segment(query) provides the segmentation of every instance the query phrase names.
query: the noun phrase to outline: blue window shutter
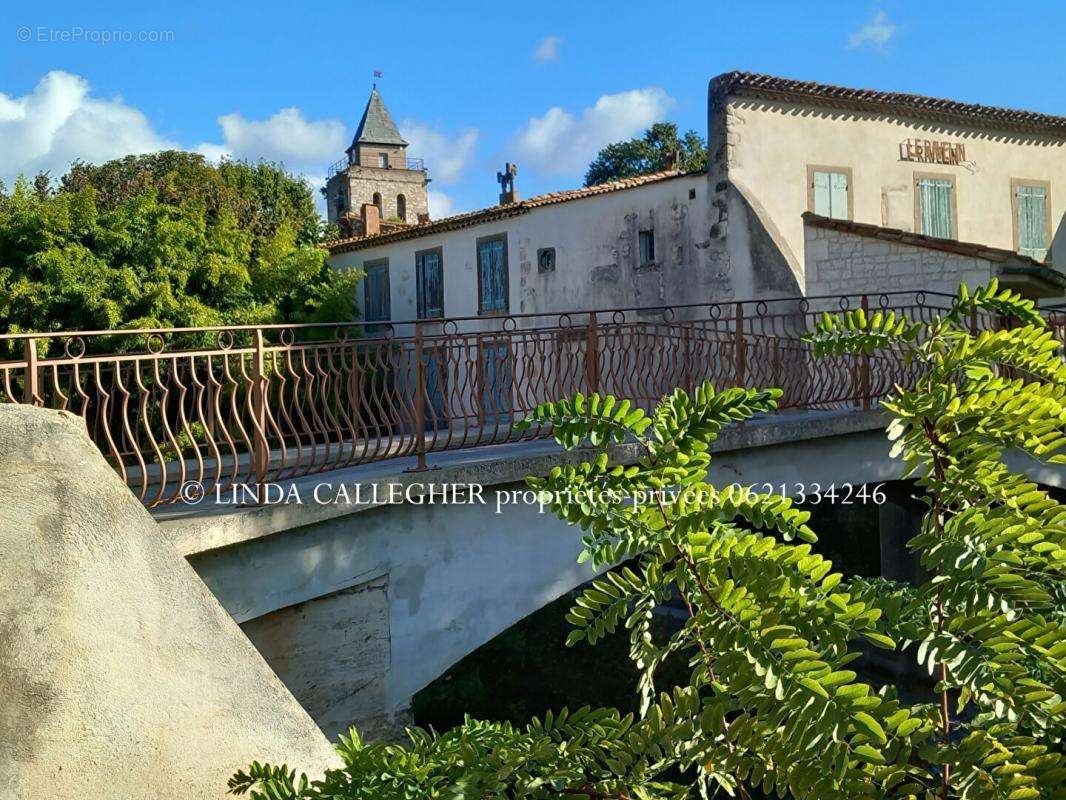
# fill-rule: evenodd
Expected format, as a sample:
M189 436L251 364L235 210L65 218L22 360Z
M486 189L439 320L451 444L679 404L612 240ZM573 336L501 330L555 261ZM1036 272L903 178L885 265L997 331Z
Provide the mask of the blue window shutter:
M813 175L814 207L814 213L826 217L832 217L832 211L829 173L816 171Z
M955 239L955 230L952 205L952 183L949 179L929 178L919 178L918 184L919 196L921 233L933 237L949 239Z
M834 219L849 219L848 199L849 187L847 174L840 172L814 171L812 177L812 184L814 204L814 214Z
M1019 248L1019 253L1040 260L1046 259L1048 248L1047 213L1047 204L1046 189L1041 186L1023 186L1017 186L1017 201Z
M438 253L434 252L426 255L426 279L427 316L438 317L443 315L443 307L441 272L440 258Z
M391 311L388 264L378 264L376 265L365 265L366 275L364 279L364 319L368 321L377 321L388 320L391 315Z
M848 196L849 188L847 175L843 173L830 173L829 177L830 211L830 216L835 219L848 219Z
M443 316L443 296L440 257L437 252L429 252L418 255L416 265L418 313L421 318L433 318Z
M481 304L483 311L499 311L507 309L505 269L505 245L501 239L481 243L479 247L479 266L481 278L481 289L482 293Z

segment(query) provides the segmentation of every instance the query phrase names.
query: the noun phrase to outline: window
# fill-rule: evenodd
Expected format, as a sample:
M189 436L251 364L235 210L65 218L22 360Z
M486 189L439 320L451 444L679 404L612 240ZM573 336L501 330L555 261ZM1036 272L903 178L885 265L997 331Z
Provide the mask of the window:
M928 174L915 174L915 220L916 232L929 236L947 239L956 239L955 178L950 175Z
M507 243L505 234L477 239L478 286L479 292L479 314L507 313L508 308Z
M538 273L555 272L556 256L555 248L540 248L537 253Z
M397 217L402 221L406 221L407 217L406 204L406 200L404 194L399 194L396 199L397 211Z
M378 153L378 164L380 168L388 168L389 164L388 155L387 153Z
M655 262L654 230L645 230L639 232L639 245L640 263L642 266L651 264Z
M383 216L382 211L382 198L380 193L374 192L372 199L373 204L378 208L379 218Z
M832 219L849 220L853 218L853 204L851 188L852 180L852 168L808 165L807 170L808 202L808 210L818 215Z
M366 275L363 281L364 291L364 311L363 318L367 321L382 321L390 319L391 312L389 274L387 258L379 260L366 262L363 267Z
M428 250L420 251L415 254L416 266L416 286L418 317L422 319L443 317L443 294L442 251L441 247Z
M1012 179L1012 206L1014 219L1015 249L1018 253L1039 260L1045 260L1049 253L1051 224L1049 194L1050 196L1050 184L1042 181Z

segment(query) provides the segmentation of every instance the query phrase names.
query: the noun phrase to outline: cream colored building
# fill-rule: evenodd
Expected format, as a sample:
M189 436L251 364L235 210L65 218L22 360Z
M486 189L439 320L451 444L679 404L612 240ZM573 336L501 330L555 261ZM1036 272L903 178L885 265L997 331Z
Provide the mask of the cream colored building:
M1066 283L1060 271L1066 268L1066 118L897 93L850 89L733 71L710 81L708 109L709 168L702 174L670 172L522 200L502 194L500 205L435 221L376 228L329 245L331 266L364 268L361 303L368 319L421 319L726 302L733 300L923 290L954 291L960 281L977 285L996 275L1034 297L1060 296Z
M727 247L731 269L728 289L740 296L760 296L765 291L788 286L797 293L812 294L955 287L947 280L963 272L988 273L984 265L951 263L946 275L933 271L912 272L913 257L904 258L905 270L860 271L849 280L834 272L832 280L823 279L809 264L808 239L803 213L882 227L881 243L886 246L893 232L919 234L908 238L909 247L934 246L933 250L963 258L984 250L1006 275L1034 294L1061 294L1061 279L1040 266L1066 268L1066 118L905 94L846 88L735 71L712 79L709 90L709 141L714 151L709 181L721 189L715 239ZM964 243L952 251L921 237Z

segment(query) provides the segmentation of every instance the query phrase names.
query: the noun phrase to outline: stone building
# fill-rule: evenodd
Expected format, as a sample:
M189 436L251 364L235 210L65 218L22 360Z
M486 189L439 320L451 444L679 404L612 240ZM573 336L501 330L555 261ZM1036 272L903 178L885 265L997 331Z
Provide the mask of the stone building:
M400 134L376 87L372 91L352 142L346 152L346 157L331 167L326 187L327 212L329 221L338 223L345 234L351 236L366 236L429 219L427 188L429 180L424 162L407 156L408 144Z
M888 92L853 89L732 71L710 81L708 105L709 169L701 174L665 173L521 200L505 191L498 206L405 227L358 233L329 244L331 266L364 268L361 306L374 320L562 312L577 309L643 307L821 295L927 290L954 291L959 282L982 283L995 276L1033 297L1062 296L1066 278L1066 117Z

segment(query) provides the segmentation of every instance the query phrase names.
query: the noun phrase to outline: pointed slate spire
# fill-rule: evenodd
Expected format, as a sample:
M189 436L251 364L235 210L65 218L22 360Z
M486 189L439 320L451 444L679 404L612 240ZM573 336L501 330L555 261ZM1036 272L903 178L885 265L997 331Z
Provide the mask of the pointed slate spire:
M406 146L408 144L401 136L389 112L385 106L376 87L372 91L352 143L352 147L358 144L380 144Z

